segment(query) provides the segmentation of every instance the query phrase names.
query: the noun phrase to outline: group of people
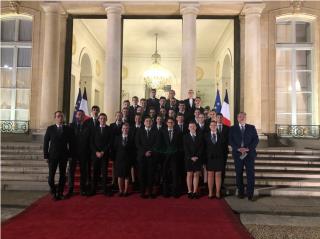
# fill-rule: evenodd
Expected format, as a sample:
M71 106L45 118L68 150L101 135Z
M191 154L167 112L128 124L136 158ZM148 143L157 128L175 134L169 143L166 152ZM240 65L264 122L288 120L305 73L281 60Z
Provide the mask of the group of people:
M180 197L185 190L189 199L199 199L199 183L201 179L208 187L208 197L221 199L221 188L224 183L226 163L230 144L235 164L236 174L236 183L239 198L243 198L245 194L243 180L244 165L246 169L247 184L246 193L249 200L253 200L254 186L254 160L256 156L256 147L259 141L255 127L246 123L246 113L240 112L237 116L238 123L231 127L223 125L223 115L212 110L201 106L201 97L194 97L193 89L188 91L188 99L177 101L174 90L170 90L168 98L162 97L156 99L156 90L152 88L149 99L140 99L136 96L132 97L132 102L127 100L123 102L121 111L115 113L115 121L107 126L107 114L101 113L99 106L92 106L91 118L85 120L85 113L81 110L76 110L74 122L69 125L64 124L64 115L60 110L54 113L56 124L48 127L44 137L44 158L48 161L49 171L48 181L53 199L59 200L73 195L76 167L78 163L80 167L80 194L89 196L96 195L100 183L104 195L112 196L112 188L107 183L109 159L113 161L112 173L112 184L118 186L119 196L128 196L130 182L135 186L139 185L140 197L145 198L156 198L159 192L154 189L160 187L160 193L165 197ZM66 182L66 171L68 171L68 193L64 196L63 192ZM58 165L60 174L58 187L55 184L55 175Z

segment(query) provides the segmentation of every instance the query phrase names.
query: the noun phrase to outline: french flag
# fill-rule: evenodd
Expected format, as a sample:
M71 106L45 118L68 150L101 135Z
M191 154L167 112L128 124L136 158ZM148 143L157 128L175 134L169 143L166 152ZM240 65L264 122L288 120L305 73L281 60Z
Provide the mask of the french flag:
M76 112L80 109L81 99L82 101L81 93L81 89L79 88L78 94L75 106L74 112L73 114L73 118L72 122L76 122Z
M84 86L84 90L83 97L82 97L79 109L84 111L85 115L85 120L90 119L90 116L88 108L88 103L86 89Z
M230 127L231 126L230 113L229 104L228 93L226 89L226 92L223 104L222 105L221 112L223 115L223 124Z

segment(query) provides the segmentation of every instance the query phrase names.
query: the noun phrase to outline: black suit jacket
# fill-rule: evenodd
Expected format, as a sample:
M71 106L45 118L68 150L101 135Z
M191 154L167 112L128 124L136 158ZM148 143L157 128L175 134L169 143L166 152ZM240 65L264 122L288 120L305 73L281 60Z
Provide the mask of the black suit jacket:
M109 126L105 126L105 127L102 134L101 131L100 126L94 130L94 131L91 137L91 148L92 156L95 157L96 157L96 152L104 152L104 158L107 158L109 155L112 142L112 132Z
M211 137L211 133L210 131L206 133L204 138L206 151L206 155L207 159L216 158L221 158L221 160L224 156L224 152L222 135L217 132L217 141L214 145L212 142Z
M190 160L191 158L195 156L199 158L198 160L199 160L203 161L202 157L203 155L203 151L204 147L203 142L203 137L201 134L197 133L196 136L195 141L193 141L191 136L190 133L184 135L183 144L184 144L185 158L186 160Z
M167 154L173 154L179 151L181 151L182 145L182 134L179 129L173 128L173 133L171 142L170 139L168 128L162 128L160 136L161 144L163 147L164 153Z
M135 140L136 146L138 150L137 155L138 153L138 160L143 158L146 152L149 151L155 152L157 147L158 139L158 134L156 130L152 128L151 129L149 132L149 136L147 138L147 133L145 129L146 128L142 128L137 132Z
M70 124L71 134L72 135L71 146L72 156L77 158L82 157L86 157L90 156L90 128L85 125L84 123L78 127L78 124L74 122Z
M195 104L195 99L193 99L193 103L191 108L190 104L189 99L185 99L184 101L186 108L186 110L190 112L194 112Z
M229 133L230 127L229 127L225 125L223 125L222 128L222 132L219 132L219 133L221 136L223 150L224 156L226 158L228 157L229 149L228 147L229 143ZM217 130L218 132L218 129Z
M133 152L135 149L134 139L132 135L130 133L128 136L126 145L123 145L122 138L122 134L116 136L114 142L113 147L116 152L116 161L125 161L130 162L133 160L132 156L134 152Z
M65 159L71 156L71 151L70 153L71 145L71 132L69 127L65 125L62 126L62 131L60 134L56 125L52 125L47 128L44 138L43 148L44 156L45 159Z
M146 103L148 104L146 104L147 108L147 112L149 112L150 107L151 107L155 108L156 112L159 112L160 107L159 100L158 98L153 98L155 99L149 98Z
M243 140L244 145L242 146L249 149L248 155L251 159L256 157L256 148L259 142L259 140L257 132L255 126L246 123L245 128ZM229 144L231 145L232 149L232 153L234 158L239 158L241 154L238 150L240 147L241 149L242 137L241 131L239 125L240 124L236 124L231 127L229 133Z
M177 122L174 127L176 130L177 130L183 135L189 132L188 128L188 124L183 124L183 128L182 133L180 128Z

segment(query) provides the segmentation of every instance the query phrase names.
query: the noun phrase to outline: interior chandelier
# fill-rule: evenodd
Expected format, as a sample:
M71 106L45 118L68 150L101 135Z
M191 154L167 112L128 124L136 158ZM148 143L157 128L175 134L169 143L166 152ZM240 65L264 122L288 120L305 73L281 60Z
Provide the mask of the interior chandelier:
M164 88L164 86L168 85L170 81L173 77L172 73L168 70L166 69L160 64L161 58L160 54L158 53L157 44L158 38L158 34L155 34L156 39L155 52L151 57L153 61L152 65L144 72L143 76L145 83L149 88L162 89Z

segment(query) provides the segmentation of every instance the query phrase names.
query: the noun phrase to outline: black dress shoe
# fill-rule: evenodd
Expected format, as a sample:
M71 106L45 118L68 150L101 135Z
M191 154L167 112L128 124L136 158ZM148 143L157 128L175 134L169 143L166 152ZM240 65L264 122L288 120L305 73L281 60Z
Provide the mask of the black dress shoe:
M239 194L236 196L240 199L243 199L244 198L244 194Z
M83 196L87 196L87 195L86 191L80 191L80 195Z
M193 193L193 199L199 199L200 197L199 193Z
M129 193L128 192L124 192L123 195L123 197L128 197L129 195Z
M248 201L254 201L254 200L253 196L248 196Z
M65 198L67 198L67 199L72 197L74 195L73 191L69 191L66 195Z
M187 195L189 199L192 199L193 197L193 193L192 192L188 192Z
M58 200L62 200L66 198L61 194L58 194L56 197L57 202Z
M157 197L156 194L152 193L149 195L150 200L151 199L155 199Z
M208 199L214 199L214 198L213 194L212 196L208 196Z
M140 194L140 197L143 199L145 199L149 197L145 194Z

